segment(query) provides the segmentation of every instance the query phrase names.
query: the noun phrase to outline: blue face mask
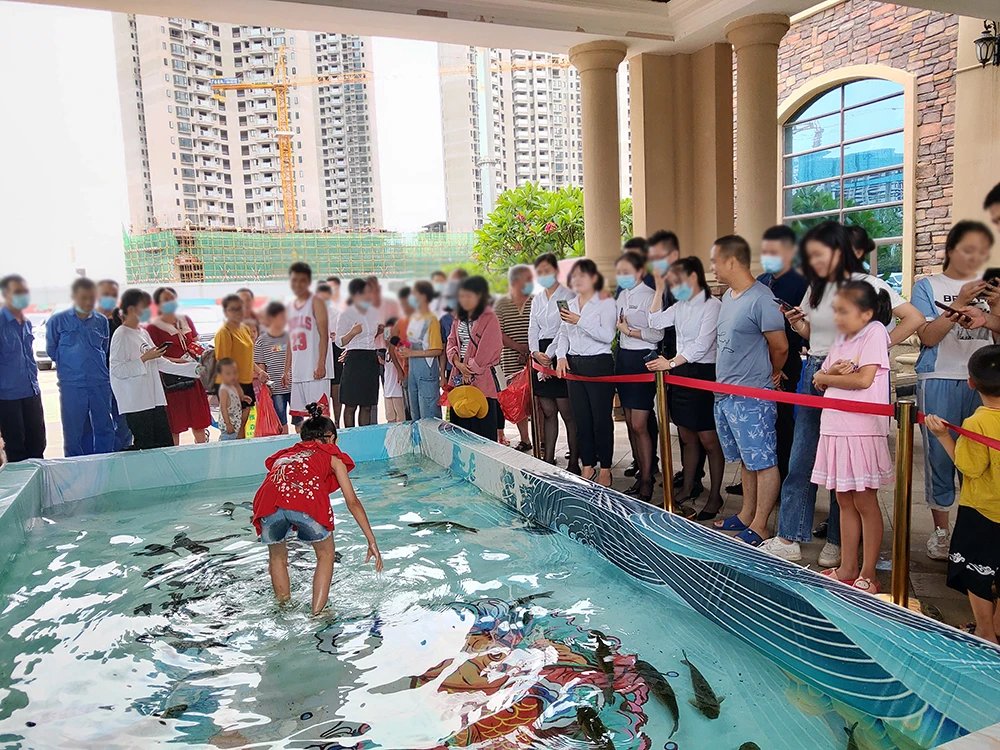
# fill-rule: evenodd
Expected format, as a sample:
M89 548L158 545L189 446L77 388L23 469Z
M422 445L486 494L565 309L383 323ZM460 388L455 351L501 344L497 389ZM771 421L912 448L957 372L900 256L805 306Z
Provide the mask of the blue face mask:
M109 312L115 309L118 300L112 296L101 296L98 303L101 310Z
M775 274L780 273L783 268L783 261L779 256L773 255L761 255L761 265L764 272L770 274Z
M626 290L629 290L635 287L636 283L636 278L632 275L617 275L616 278L618 288Z
M445 282L434 282L433 287L434 291L439 295L443 293L445 289Z
M527 282L524 286L522 290L524 295L531 295L534 289L534 285L533 282Z
M354 304L360 311L365 312L370 308L371 302L364 300L356 300Z
M30 294L26 293L16 294L12 295L10 305L14 309L19 311L26 309L30 304Z
M138 319L140 323L148 323L151 318L151 311L148 307L139 312Z
M177 311L179 304L176 300L164 301L160 306L160 311L165 314L173 314Z
M74 305L74 310L77 314L82 315L86 315L93 311L87 311L82 308L78 305Z
M408 295L408 303L411 307L415 309L419 306L417 297L413 294Z
M671 292L677 301L682 302L690 300L693 294L693 289L687 283L683 283L678 286L671 288Z
M552 274L545 275L540 275L536 277L537 282L542 288L547 289L552 287L556 282L556 276Z
M659 275L664 275L668 271L669 267L669 261L664 259L662 260L655 260L650 263L652 269L655 274Z

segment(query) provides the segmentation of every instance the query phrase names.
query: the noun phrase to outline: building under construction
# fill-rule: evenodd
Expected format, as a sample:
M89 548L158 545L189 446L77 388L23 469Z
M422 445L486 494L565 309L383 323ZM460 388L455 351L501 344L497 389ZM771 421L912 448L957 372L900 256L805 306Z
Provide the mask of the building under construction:
M289 265L297 261L307 262L318 275L360 276L369 274L387 278L406 278L425 277L439 268L471 260L474 237L473 233L444 233L428 232L401 234L389 233L267 232L178 229L123 236L128 284L192 283L286 279Z

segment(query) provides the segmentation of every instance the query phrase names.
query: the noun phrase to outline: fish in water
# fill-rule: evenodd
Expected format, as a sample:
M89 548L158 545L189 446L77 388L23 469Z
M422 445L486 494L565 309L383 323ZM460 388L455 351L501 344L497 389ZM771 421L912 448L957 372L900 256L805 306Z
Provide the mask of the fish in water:
M759 746L753 742L746 742L740 745L739 750L760 750Z
M162 718L173 719L182 715L188 708L187 704L179 704L167 708L158 715Z
M342 562L342 555L339 551L335 551L335 563L338 563Z
M449 531L454 529L471 533L478 533L477 529L453 522L449 521L424 521L420 522L409 523L408 526L412 528L442 530Z
M520 527L518 529L530 535L552 535L556 533L555 531L547 527L535 525L532 524Z
M586 739L593 743L600 750L614 750L614 744L608 735L608 731L595 709L588 705L580 705L576 709L577 720Z
M606 677L607 683L604 692L605 700L609 703L611 702L614 690L614 659L610 645L602 632L593 629L590 634L595 638L596 644L595 651L595 655L599 667Z
M234 512L236 507L234 503L228 501L222 504L221 510L216 513L216 515L224 515L232 518Z
M155 556L165 554L179 554L171 547L159 544L151 544L145 546L144 550L135 552L132 554L135 556Z
M539 599L550 599L553 593L552 591L540 592L542 593L527 595L529 596L520 597L514 601L514 607L523 606Z
M698 669L687 659L686 652L682 650L683 658L682 663L688 666L690 670L693 689L696 697L688 701L709 719L716 719L720 716L721 703L725 698L717 697L709 683Z
M848 736L848 741L847 750L860 750L858 743L855 737L855 733L858 726L858 721L850 728L845 727L844 730Z
M666 678L651 664L638 658L635 663L636 671L651 691L669 710L673 719L673 728L669 736L671 737L678 730L679 718L679 713L676 695ZM741 750L749 750L749 748L741 748Z
M146 603L135 608L132 615L140 615L138 614L150 615L151 613L152 603Z

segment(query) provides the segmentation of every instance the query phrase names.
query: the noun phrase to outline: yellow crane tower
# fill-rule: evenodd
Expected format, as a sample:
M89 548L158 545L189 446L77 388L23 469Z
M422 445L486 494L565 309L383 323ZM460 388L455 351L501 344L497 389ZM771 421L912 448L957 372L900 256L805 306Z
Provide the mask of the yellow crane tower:
M290 121L288 92L290 88L323 85L333 85L372 80L371 70L325 75L289 77L285 54L285 47L281 46L275 56L274 79L244 81L237 78L212 78L211 86L214 91L267 89L274 91L277 111L277 130L285 231L294 232L297 228L297 218L295 208L294 162L292 150L292 133ZM490 67L492 73L507 70L530 70L542 68L569 68L569 59L553 60L549 59L510 63L493 63ZM474 65L439 68L439 75L475 75L476 71ZM216 98L224 102L224 94L216 94Z

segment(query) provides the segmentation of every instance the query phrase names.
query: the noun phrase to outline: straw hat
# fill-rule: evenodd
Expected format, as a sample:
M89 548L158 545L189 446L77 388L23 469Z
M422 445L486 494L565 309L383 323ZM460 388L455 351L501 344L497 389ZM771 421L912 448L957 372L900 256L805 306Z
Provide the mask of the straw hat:
M489 405L485 396L477 387L469 385L464 385L455 388L448 393L448 402L456 415L462 418L482 418L486 416L489 410Z

